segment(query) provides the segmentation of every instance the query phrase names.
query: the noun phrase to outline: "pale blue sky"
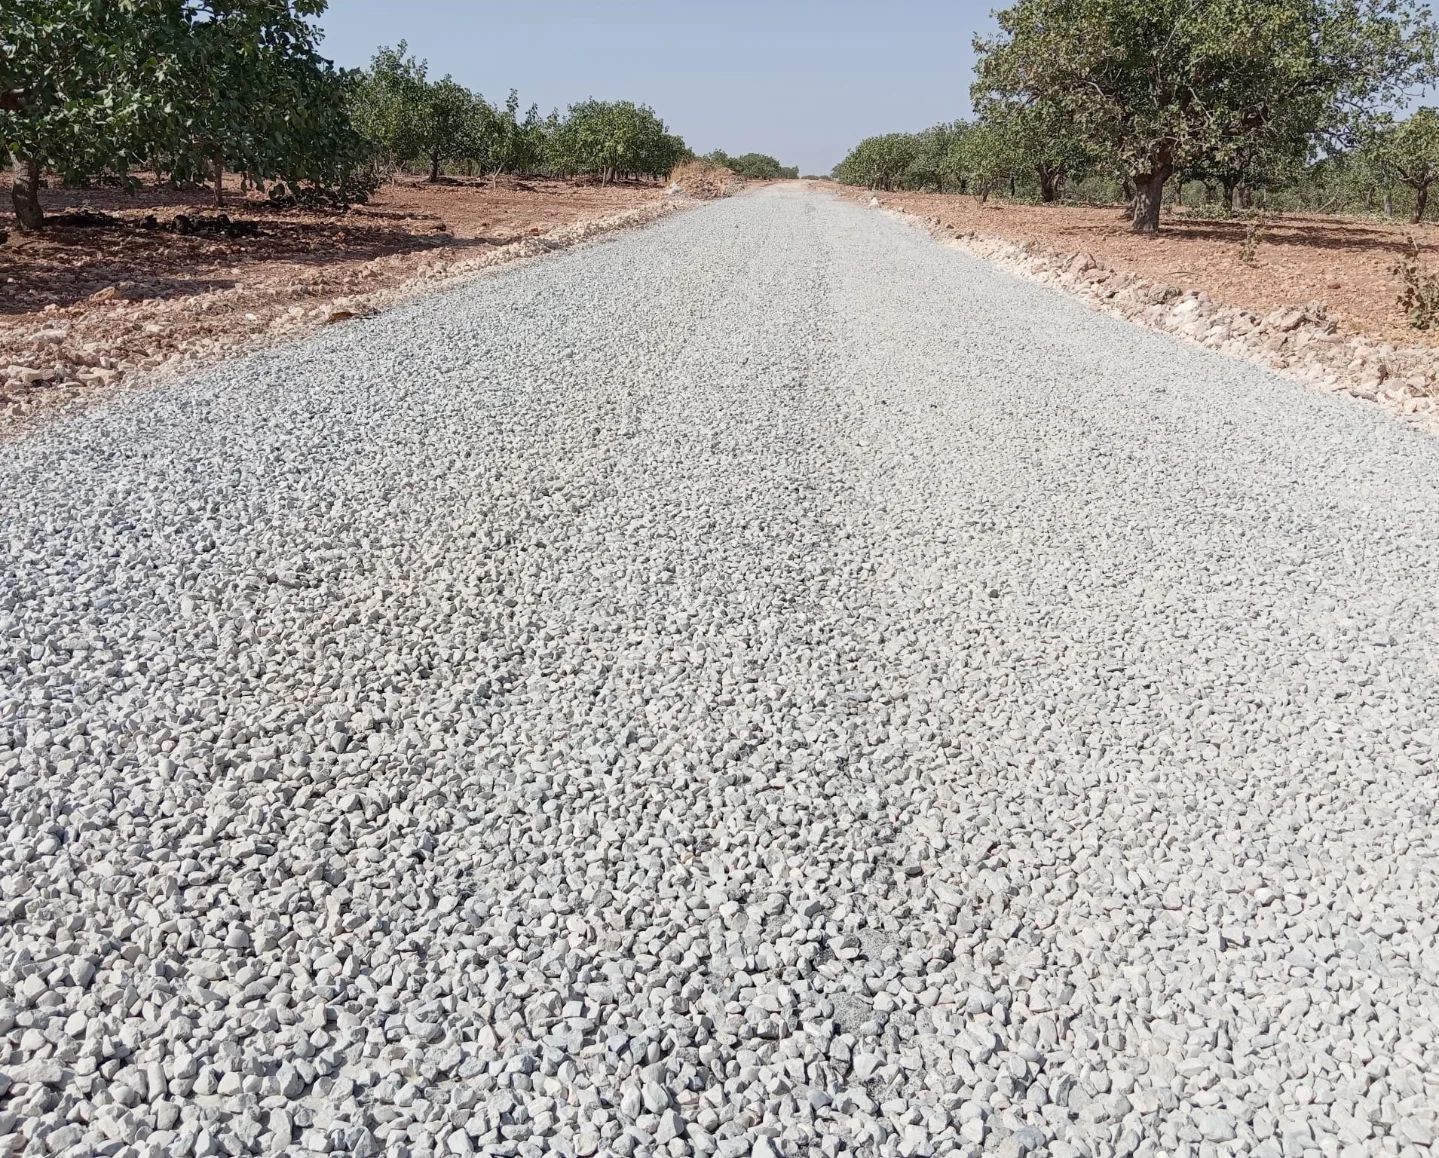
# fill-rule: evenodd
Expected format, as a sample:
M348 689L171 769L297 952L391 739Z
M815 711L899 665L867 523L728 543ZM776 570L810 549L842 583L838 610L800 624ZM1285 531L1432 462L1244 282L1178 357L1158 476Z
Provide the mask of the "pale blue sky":
M544 112L590 96L647 102L697 151L766 152L809 173L826 173L862 136L893 130L914 130L967 114L974 32L991 27L989 0L901 0L884 4L829 0L727 0L723 3L638 0L602 2L439 0L330 0L322 51L343 66L365 65L376 46L407 40L414 54L429 59L432 75L449 74L493 100L518 87L523 105L536 101Z

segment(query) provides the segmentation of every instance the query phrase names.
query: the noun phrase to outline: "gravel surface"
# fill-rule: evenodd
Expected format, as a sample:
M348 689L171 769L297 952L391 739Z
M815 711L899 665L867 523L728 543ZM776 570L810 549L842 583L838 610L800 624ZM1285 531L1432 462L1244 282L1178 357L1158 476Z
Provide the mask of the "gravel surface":
M0 676L0 1153L525 1155L1082 1154L1423 1155L1439 1131L1439 444L1356 401L1317 394L1011 279L879 213L790 186L727 201L105 407L0 449Z

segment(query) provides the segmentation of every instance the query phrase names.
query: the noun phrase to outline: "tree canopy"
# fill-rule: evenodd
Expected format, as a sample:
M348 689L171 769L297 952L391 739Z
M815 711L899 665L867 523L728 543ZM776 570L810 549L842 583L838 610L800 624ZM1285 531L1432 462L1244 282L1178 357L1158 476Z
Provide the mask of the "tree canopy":
M218 176L227 165L241 167L259 180L278 178L290 185L343 183L363 159L363 141L350 127L343 77L316 52L320 34L313 21L325 10L324 0L6 0L6 18L0 28L0 142L15 171L12 198L21 227L36 228L44 221L36 191L41 171L49 169L73 181L165 158L178 171L208 169Z
M274 3L263 0L193 0L185 6L186 26L177 41L179 67L167 107L167 129L153 145L171 143L182 166L196 172L208 160L220 203L224 169L241 170L260 182L279 177L288 187L306 182L334 186L365 159L364 143L350 124L343 79L317 51L319 33L311 18L324 10L323 2Z
M571 106L555 132L552 155L554 167L565 171L598 175L605 184L619 176L664 177L690 152L681 138L669 133L665 124L650 107L627 101L603 101L591 99Z
M889 190L895 189L918 156L920 146L916 134L904 133L892 133L863 139L835 168L835 177L846 183L864 185L872 189Z
M37 191L41 169L52 169L71 177L81 177L125 164L139 141L175 112L174 101L166 99L163 88L179 79L179 25L163 0L119 4L109 0L6 0L6 19L0 23L0 92L6 95L0 107L0 145L13 162L15 184L11 195L21 227L38 228L42 220Z
M1036 113L1094 154L1109 158L1135 186L1134 225L1143 232L1158 229L1163 184L1178 171L1218 166L1242 172L1265 154L1294 151L1297 143L1352 140L1383 106L1433 77L1434 37L1427 10L1410 0L1022 0L997 14L999 35L975 41L979 57L972 94L976 107Z
M1424 106L1400 124L1381 126L1363 151L1364 158L1380 173L1407 186L1414 191L1413 223L1421 220L1427 206L1430 189L1439 178L1439 110Z

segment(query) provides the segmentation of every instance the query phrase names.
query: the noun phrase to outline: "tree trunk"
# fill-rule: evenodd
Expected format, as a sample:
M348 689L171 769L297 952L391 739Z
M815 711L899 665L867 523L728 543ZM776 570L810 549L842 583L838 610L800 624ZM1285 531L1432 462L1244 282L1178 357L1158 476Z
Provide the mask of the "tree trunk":
M1038 164L1036 170L1039 182L1041 201L1045 203L1052 203L1058 200L1060 191L1063 181L1063 170L1052 168L1043 164Z
M1226 212L1233 212L1235 205L1235 193L1237 184L1236 180L1227 178L1222 180L1222 191L1223 205Z
M1012 200L1017 196L1017 183L1015 175L1011 175L1009 179L1009 194Z
M1121 216L1122 220L1132 223L1133 219L1137 195L1133 181L1126 175L1122 180L1122 193L1125 203L1125 208Z
M1249 184L1244 184L1239 187L1239 199L1241 208L1248 210L1253 207L1253 189Z
M38 160L16 156L12 160L12 203L19 228L23 231L35 231L43 228L44 216L39 197L40 166Z
M1392 218L1394 212L1393 205L1392 189L1386 188L1383 195L1383 210L1386 218Z
M224 203L223 187L224 167L223 156L217 153L213 156L214 184L214 204L217 209L222 208Z
M1412 224L1418 224L1423 218L1427 205L1427 200L1429 189L1429 183L1425 182L1416 186L1416 197L1415 206L1411 220Z
M1153 234L1159 231L1163 189L1172 171L1171 165L1161 162L1152 172L1135 175L1136 194L1133 213L1132 226L1135 232Z
M431 165L429 177L428 179L430 183L438 183L440 174L440 165L441 159L439 153L431 154Z

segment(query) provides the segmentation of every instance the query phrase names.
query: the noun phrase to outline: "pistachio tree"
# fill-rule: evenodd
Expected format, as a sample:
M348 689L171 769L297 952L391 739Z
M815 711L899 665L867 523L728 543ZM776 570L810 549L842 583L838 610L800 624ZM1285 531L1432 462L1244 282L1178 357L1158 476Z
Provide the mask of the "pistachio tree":
M127 168L141 147L176 109L172 86L183 66L180 51L186 28L174 6L161 0L4 0L0 31L0 153L9 156L13 173L12 200L16 221L22 229L39 229L44 219L38 192L42 172L49 169L76 178Z
M912 157L899 180L904 188L920 190L934 189L944 193L948 184L962 189L967 181L962 167L955 164L963 138L969 127L964 121L937 124L914 135L914 148Z
M1431 189L1439 179L1439 111L1432 107L1422 107L1401 123L1380 127L1364 152L1378 172L1400 185L1408 186L1415 194L1411 218L1413 224L1421 221L1425 214Z
M368 140L375 155L388 168L393 171L419 155L417 112L426 99L427 64L410 55L407 43L403 40L394 46L382 46L374 53L369 67L358 74L350 88L349 96L352 125Z
M503 107L493 107L486 104L481 112L482 122L478 137L479 155L482 165L490 174L492 188L497 182L500 174L508 172L523 173L533 171L543 163L546 149L547 126L539 113L538 106L532 103L522 119L519 115L520 100L517 91L512 89Z
M420 92L418 103L412 111L415 147L428 164L428 179L432 184L439 181L442 167L445 162L470 156L480 151L479 140L485 131L490 110L481 97L447 75L438 81L429 84Z
M276 178L289 184L338 185L346 171L363 160L364 144L350 124L342 77L317 51L320 34L314 20L326 7L321 0L190 0L183 6L185 25L177 56L180 65L173 82L161 137L173 139L176 156L194 172L206 165L213 183L216 206L223 203L225 170L242 172L261 184Z
M1008 121L997 117L977 121L965 136L960 147L960 163L969 183L970 189L984 202L1006 182L1012 182L1025 167L1025 160L1019 148L1019 138Z
M860 141L835 168L834 176L843 183L864 186L871 189L890 191L903 184L903 177L919 154L919 143L916 133L891 133L867 138Z
M492 110L483 98L448 76L431 81L427 61L413 57L404 41L393 47L382 47L374 54L370 66L352 87L350 109L353 124L391 168L413 161L423 162L431 182L438 182L445 162L474 158L480 153Z
M669 133L665 124L650 107L627 101L603 101L591 99L571 106L554 135L551 151L553 165L557 170L598 176L604 185L621 176L663 177L690 153L682 139Z
M1164 184L1178 171L1198 169L1219 156L1294 138L1341 140L1353 135L1386 104L1434 77L1434 33L1427 9L1414 0L1019 0L997 15L998 35L975 40L978 61L972 95L977 108L993 103L1036 109L1066 125L1077 142L1117 166L1135 188L1132 223L1141 233L1158 230Z
M219 200L225 168L239 168L261 180L278 178L293 186L348 186L365 157L364 141L351 129L345 100L346 80L316 51L320 33L313 21L325 10L324 0L4 0L0 37L0 146L12 161L12 203L21 228L34 229L44 225L37 185L46 169L72 181L112 172L125 177L135 164L161 156L170 157L177 171L211 174Z

